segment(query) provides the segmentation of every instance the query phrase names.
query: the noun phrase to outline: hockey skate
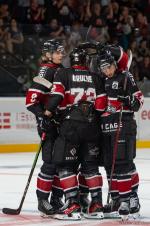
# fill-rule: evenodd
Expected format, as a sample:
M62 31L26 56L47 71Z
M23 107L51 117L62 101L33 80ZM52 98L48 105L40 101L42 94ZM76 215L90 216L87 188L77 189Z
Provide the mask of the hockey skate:
M118 212L118 211L120 204L120 203L119 199L113 199L115 200L110 200L112 201L108 204L107 204L103 207L104 217L106 219L117 219L119 218L120 220L120 216Z
M67 200L65 204L54 216L55 219L64 220L71 220L75 221L77 220L81 220L81 208L77 201L73 198L71 198Z
M137 193L135 193L135 192L131 194L130 201L130 215L135 219L139 218L140 214L139 212L140 210L140 206L139 199Z
M53 208L47 199L38 199L38 209L42 218L43 216L44 218L48 217L52 217L55 212L54 208Z
M103 219L104 217L103 211L103 207L101 203L100 202L92 201L87 211L88 212L84 214L84 217L88 219Z
M88 198L88 194L85 194L81 195L80 193L80 199L81 211L81 215L84 216L84 214L87 214L88 208L90 204L90 200Z
M118 210L118 212L122 220L124 221L128 220L129 215L130 211L130 205L129 201L122 201Z
M50 203L54 210L58 211L60 209L64 206L64 203L63 203L61 198L57 196L52 195L50 201Z

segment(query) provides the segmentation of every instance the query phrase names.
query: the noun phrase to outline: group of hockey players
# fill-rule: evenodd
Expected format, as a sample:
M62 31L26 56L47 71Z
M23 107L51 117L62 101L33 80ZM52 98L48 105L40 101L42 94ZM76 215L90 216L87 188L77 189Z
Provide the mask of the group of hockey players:
M120 46L95 44L87 43L82 43L71 51L70 56L70 68L63 68L62 63L64 52L64 46L57 40L49 40L44 43L42 51L41 62L38 75L39 79L34 81L32 87L28 90L26 98L26 108L35 115L37 122L37 129L40 136L46 132L46 137L42 147L42 158L43 162L37 180L37 188L36 192L38 201L38 209L43 217L53 217L57 219L72 220L80 220L82 216L91 219L102 219L106 217L119 217L124 219L130 216L138 217L140 208L138 194L139 178L134 161L136 154L136 122L134 118L134 112L137 112L143 104L143 94L138 88L133 76L129 71L130 58L123 50ZM108 181L108 191L107 204L103 205L102 193L103 177L99 170L100 166L105 168ZM96 56L96 72L90 71L89 62L92 58L91 52ZM94 51L89 51L90 49L94 49Z

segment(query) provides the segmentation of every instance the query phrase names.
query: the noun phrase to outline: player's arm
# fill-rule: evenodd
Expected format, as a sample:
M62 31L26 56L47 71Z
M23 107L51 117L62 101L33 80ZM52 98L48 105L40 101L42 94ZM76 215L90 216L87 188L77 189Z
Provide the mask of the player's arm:
M44 111L43 104L42 105L44 98L44 96L48 94L50 92L46 89L42 89L44 88L40 85L39 84L37 85L34 84L32 88L29 88L28 92L27 90L26 101L26 108L30 111L35 115L38 116L42 116Z
M95 80L96 84L95 82L96 86L96 96L95 105L95 109L100 112L102 112L106 109L107 105L107 96L105 90L104 79L99 76L99 74L97 74L95 75L96 81Z
M128 56L126 52L125 52L121 46L108 44L97 43L97 51L99 54L100 55L104 54L105 51L110 51L112 56L114 57L116 62L117 62L117 64L119 71L122 71L127 69L128 60Z
M118 68L121 72L122 71L127 69L128 60L128 56L126 52L124 51L122 47L118 46L110 45L109 47L112 55L113 55L117 63Z
M143 93L139 89L136 82L135 81L134 77L133 76L129 71L128 73L128 85L127 89L130 93L131 99L131 109L136 112L137 111L141 108L144 102L144 98Z
M35 115L39 117L39 116L43 116L44 112L44 101L46 98L46 97L50 92L49 88L43 84L41 84L38 82L34 81L34 79L33 78L33 83L31 88L27 91L26 100L26 105L27 109L33 113ZM54 73L54 71L45 66L40 68L37 76L35 77L38 78L44 78L46 82L46 83L51 82L53 81Z
M47 107L46 107L48 111L53 112L55 112L56 109L61 102L64 98L65 94L66 81L67 77L66 73L66 69L60 69L56 74L53 84L51 91L51 94L48 100Z
M124 72L124 77L128 76L127 77L127 81L126 90L124 94L118 96L118 100L122 101L123 102L130 107L132 111L137 112L142 106L144 102L144 98L143 94L139 89L133 76L130 72ZM125 77L124 80L125 82Z

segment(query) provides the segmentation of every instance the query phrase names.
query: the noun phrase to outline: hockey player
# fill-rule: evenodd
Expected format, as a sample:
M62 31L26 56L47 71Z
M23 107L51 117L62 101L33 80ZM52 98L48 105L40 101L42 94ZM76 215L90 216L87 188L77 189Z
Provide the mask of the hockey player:
M97 56L99 60L99 56L103 55L106 51L109 51L114 58L116 62L117 66L117 71L119 71L121 72L127 69L127 67L132 61L132 56L128 57L127 53L124 51L122 47L117 45L111 44L105 44L97 43L95 44L87 42L85 43L80 44L80 48L81 47L85 49L88 49L89 53L93 52L91 56L92 58L94 53L94 64L92 64L92 71L98 71L97 63ZM136 170L135 164L133 164L132 175L132 192L130 201L131 207L132 205L134 210L134 205L137 201L137 194L139 183L139 178L138 173ZM104 205L103 212L104 210L104 216L108 218L118 216L118 212L117 214L116 211L117 209L118 211L119 203L117 203L117 198L116 198L113 206L111 204L113 203L111 203L108 205ZM87 206L88 202L87 198L88 196L88 188L85 186L84 181L85 181L82 175L79 177L83 180L81 180L82 184L80 185L82 194L81 199L81 201L85 204L85 208ZM113 192L113 186L112 189L112 194L116 197L120 196L119 195L115 189Z
M132 53L129 54L131 54L129 57L126 52L123 51L123 48L117 45L113 45L109 44L102 45L99 43L98 42L97 47L98 56L103 55L106 51L110 52L114 59L117 65L117 71L120 72L124 71L130 66L132 62ZM132 178L131 176L132 189L130 201L130 212L134 213L135 211L135 203L137 203L138 197L138 196L139 176L137 171L136 168L135 164L133 164L132 169ZM114 194L113 201L114 202L110 203L110 205L105 205L104 208L104 213L105 217L115 217L119 214L116 213L116 210L118 210L119 204L117 201L118 194L115 188L113 192L113 186L111 189L112 194ZM112 203L114 204L112 205L111 205ZM114 201L115 199L115 203Z
M99 147L99 118L98 111L102 111L104 110L103 106L105 102L105 96L103 93L103 87L101 83L100 77L94 74L90 73L86 65L86 59L87 55L85 50L77 48L70 53L71 68L67 69L62 69L58 71L54 79L51 97L49 100L47 111L47 115L53 115L57 107L65 109L59 135L55 142L53 156L53 161L58 164L58 168L61 184L65 194L66 204L59 215L55 216L59 219L70 219L76 220L81 219L80 214L80 204L78 198L78 183L76 173L78 166L81 162L81 170L91 194L91 198L92 200L88 209L87 217L101 219L103 218L102 205L102 195L101 191L102 183L102 177L98 170L98 161L100 152Z
M114 155L114 147L117 141L117 152L115 162L115 166L112 177L110 188L111 195L113 203L113 206L120 205L115 208L117 208L120 216L124 216L126 217L130 214L134 214L138 212L140 208L139 200L136 193L131 192L133 188L133 175L132 171L135 167L133 161L135 157L136 147L136 122L134 118L134 112L139 110L143 103L143 94L138 88L135 81L133 76L130 72L117 70L117 64L114 58L109 51L105 51L105 55L100 55L99 60L99 66L102 73L106 76L105 83L105 89L107 97L107 101L106 112L102 114L101 119L101 126L103 134L103 144L104 164L107 174L108 179L112 173L111 171ZM119 137L117 140L116 134L118 123L121 116L121 121ZM134 206L130 199L134 197L135 202Z
M62 190L59 185L59 179L56 177L54 177L55 173L55 165L51 163L51 158L53 145L55 140L57 136L57 126L55 123L54 117L50 119L44 114L46 108L47 98L49 97L50 91L47 87L42 84L35 82L34 81L32 87L28 91L26 97L26 108L30 111L35 115L37 123L37 129L40 136L41 136L43 131L46 132L46 139L44 144L42 148L42 157L43 163L39 174L37 180L37 188L36 192L38 201L38 209L43 217L49 216L55 212L55 209L62 207L61 199L62 197ZM52 83L56 72L62 66L61 64L63 57L64 52L64 48L60 42L56 40L49 40L44 43L42 54L42 62L39 69L38 77L44 78L47 83ZM50 194L51 190L53 191L51 197L51 205L48 199Z
M92 71L99 71L95 68L97 68L97 56L99 59L99 56L103 55L106 51L110 52L114 59L117 65L117 72L121 72L127 69L127 66L131 64L132 60L132 56L128 57L127 53L124 51L122 47L117 45L111 44L105 44L97 43L95 44L87 42L85 43L80 44L80 48L81 47L88 50L92 58L94 54L94 60L92 66ZM130 212L134 213L136 210L135 205L138 201L138 193L137 195L139 183L139 176L135 166L135 164L133 164L132 171L132 179L131 181L132 185L132 189L130 201ZM119 192L116 191L116 188L111 187L111 191L113 198L113 200L109 205L105 205L103 209L104 213L104 216L107 218L118 217L118 213L117 213L119 206L118 200ZM81 189L82 193L81 200L85 205L86 208L88 201L88 199L87 201L88 193L88 188L84 185L84 181L85 181L82 175L80 177L82 180ZM93 49L92 51L90 50Z

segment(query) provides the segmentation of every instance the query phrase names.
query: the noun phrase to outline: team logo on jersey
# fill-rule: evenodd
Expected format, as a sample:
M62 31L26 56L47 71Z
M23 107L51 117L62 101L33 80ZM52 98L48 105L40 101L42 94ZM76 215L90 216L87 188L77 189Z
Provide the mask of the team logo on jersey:
M45 77L46 69L48 67L44 66L40 69L39 74L40 77Z
M70 153L73 155L71 156L75 156L76 152L77 152L75 148L74 148L70 150Z
M70 161L75 160L79 159L77 158L79 157L75 154L77 154L77 150L74 148L73 148L69 151L71 155L72 156L66 156L65 159L66 160Z
M116 112L116 108L113 106L109 105L107 108L107 112L114 113Z
M118 82L116 81L115 80L112 84L112 89L118 89Z

